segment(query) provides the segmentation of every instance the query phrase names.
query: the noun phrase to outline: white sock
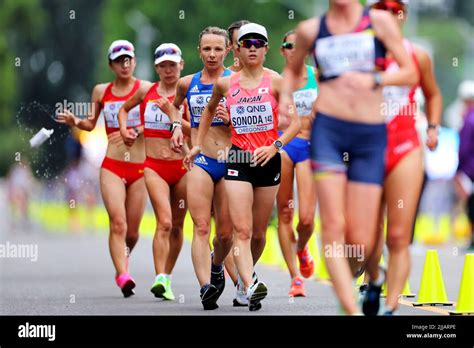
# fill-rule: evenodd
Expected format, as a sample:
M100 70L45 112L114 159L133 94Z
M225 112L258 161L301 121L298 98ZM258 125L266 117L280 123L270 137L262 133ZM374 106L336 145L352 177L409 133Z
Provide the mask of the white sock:
M382 270L379 269L379 271L377 279L375 281L371 281L374 285L379 287L382 286L385 280L385 278Z
M164 274L165 277L170 280L172 279L172 275L170 274Z

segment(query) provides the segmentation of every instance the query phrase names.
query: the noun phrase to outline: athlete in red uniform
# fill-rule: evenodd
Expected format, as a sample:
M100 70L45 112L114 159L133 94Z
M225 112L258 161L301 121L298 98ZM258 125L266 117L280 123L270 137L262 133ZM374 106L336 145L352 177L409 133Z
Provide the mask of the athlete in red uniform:
M128 272L128 256L138 240L140 222L144 211L146 199L146 190L143 178L145 154L145 146L142 134L143 130L138 107L131 110L126 121L127 129L137 137L134 144L125 144L120 136L118 118L118 112L123 103L135 93L145 82L137 80L133 75L136 64L133 45L125 40L113 41L108 51L109 65L115 77L112 83L96 85L92 92L92 110L87 118L82 119L67 110L57 115L57 122L89 131L94 129L102 109L109 142L100 173L100 186L105 207L109 217L110 225L109 246L112 259L116 272L116 282L126 298L134 294L135 283Z
M170 130L171 126L169 115L176 92L176 88L184 63L181 56L181 50L174 44L166 43L159 46L155 51L155 69L160 78L158 82L142 86L133 97L126 102L120 110L119 118L122 136L125 142L133 143L136 135L125 127L125 121L130 111L139 104L141 117L144 127L144 134L146 146L145 180L154 210L157 224L153 244L153 252L156 277L151 291L156 297L171 301L175 298L171 288L171 275L183 243L183 225L186 212L186 186L185 169L182 162L184 155L171 150L169 146L169 140L172 134ZM185 114L185 103L181 107L181 112Z
M435 79L432 62L427 52L404 39L404 46L416 64L419 81L415 86L388 86L384 88L385 103L383 112L386 117L387 125L387 140L385 178L383 190L383 202L378 223L379 229L378 251L371 257L368 266L370 273L379 275L370 280L365 294L362 309L366 315L376 315L379 311L379 300L383 282L387 283L387 296L384 313L391 316L398 305L398 298L409 276L410 264L410 255L408 247L412 238L413 227L422 186L424 173L423 166L423 152L415 125L415 118L417 114L417 106L415 100L415 92L420 86L426 100L426 112L429 123L427 131L427 145L430 150L434 150L437 145L437 129L440 123L442 112L442 97ZM406 19L408 1L404 0L375 1L372 8L390 11L402 27ZM383 222L385 206L387 214L387 232L386 241L389 253L388 264L386 279L383 271L379 272L378 264L381 256L384 242L383 233ZM399 67L390 54L387 57L386 72L398 72Z

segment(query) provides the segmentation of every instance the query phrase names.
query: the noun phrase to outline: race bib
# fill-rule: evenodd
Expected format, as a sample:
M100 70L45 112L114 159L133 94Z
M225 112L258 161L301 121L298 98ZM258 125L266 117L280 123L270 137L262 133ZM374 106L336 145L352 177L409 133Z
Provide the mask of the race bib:
M116 101L114 102L105 102L103 110L104 117L108 128L119 128L118 115L119 111L121 107L124 103L124 101ZM127 127L134 127L139 126L141 122L140 119L139 105L129 111L128 116L127 123Z
M170 130L171 122L169 118L158 106L155 101L148 101L146 107L144 115L144 126L146 129L161 130Z
M297 112L300 117L311 116L312 112L313 105L317 97L318 93L316 89L311 88L311 89L296 91L293 93L293 97Z
M274 129L273 115L271 102L263 102L265 103L251 104L236 104L231 106L230 114L232 125L237 134L244 134L262 132L268 131Z
M411 88L403 86L388 86L383 88L383 93L385 101L385 110L383 110L383 114L386 118L387 121L389 121L400 113L401 110L409 104L409 95Z
M334 36L318 39L315 50L316 56L321 70L324 75L329 77L338 76L345 72L354 71L363 71L367 72L375 70L375 47L373 34L370 32L364 32L347 34Z
M200 119L203 113L205 108L209 102L211 98L211 94L195 94L190 96L189 101L190 112L192 117L195 124L200 124ZM223 124L223 120L215 115L212 121L212 125ZM225 105L226 99L227 98L223 97L220 102L221 104Z

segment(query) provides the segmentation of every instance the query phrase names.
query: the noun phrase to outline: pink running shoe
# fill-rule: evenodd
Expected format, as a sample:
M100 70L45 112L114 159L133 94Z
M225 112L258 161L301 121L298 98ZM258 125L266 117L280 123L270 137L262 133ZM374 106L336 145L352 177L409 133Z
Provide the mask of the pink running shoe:
M133 279L128 272L125 272L115 278L116 284L120 287L125 298L129 297L135 294L134 289L136 285Z

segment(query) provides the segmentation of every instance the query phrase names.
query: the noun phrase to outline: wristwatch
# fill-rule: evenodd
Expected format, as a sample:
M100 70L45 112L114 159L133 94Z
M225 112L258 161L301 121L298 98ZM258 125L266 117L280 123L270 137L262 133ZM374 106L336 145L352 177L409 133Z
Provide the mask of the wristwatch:
M436 124L428 124L428 130L431 129L433 129L437 131L438 133L439 131L440 126Z
M280 140L275 140L273 143L273 144L279 153L281 153L282 152L283 144Z
M136 132L137 138L140 134L139 129L137 127L133 127L133 130Z
M172 132L173 133L175 129L179 127L180 128L182 128L182 125L180 121L175 121L171 124L170 128L170 132Z

